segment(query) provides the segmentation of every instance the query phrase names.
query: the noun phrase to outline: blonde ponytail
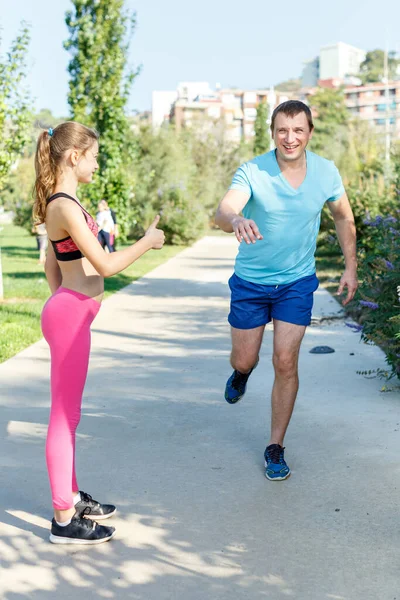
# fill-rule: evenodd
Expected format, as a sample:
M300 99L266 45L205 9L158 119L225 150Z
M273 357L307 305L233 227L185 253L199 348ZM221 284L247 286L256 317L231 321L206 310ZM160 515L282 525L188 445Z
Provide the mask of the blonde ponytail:
M35 156L35 164L36 178L34 191L35 201L33 208L33 217L35 222L39 223L43 223L45 219L46 209L46 201L51 195L54 189L56 181L56 167L51 156L50 145L51 136L48 131L43 131L39 136Z

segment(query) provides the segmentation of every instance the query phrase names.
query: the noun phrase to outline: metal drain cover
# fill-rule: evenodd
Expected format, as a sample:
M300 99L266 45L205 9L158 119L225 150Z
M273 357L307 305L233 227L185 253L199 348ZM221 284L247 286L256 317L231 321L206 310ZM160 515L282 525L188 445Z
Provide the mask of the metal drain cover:
M334 349L328 346L316 346L310 350L310 353L317 354L325 354L334 353L335 351Z

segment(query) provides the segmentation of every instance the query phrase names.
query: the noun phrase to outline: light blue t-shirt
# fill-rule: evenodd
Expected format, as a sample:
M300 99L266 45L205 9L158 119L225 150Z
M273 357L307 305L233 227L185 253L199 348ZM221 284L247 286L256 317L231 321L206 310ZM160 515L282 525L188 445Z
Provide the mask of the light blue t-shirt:
M282 174L276 158L275 149L244 164L236 171L229 189L239 190L249 193L250 197L242 212L244 217L255 221L263 237L254 244L241 243L235 265L235 273L241 278L251 282L268 285L278 285L290 283L315 273L315 258L316 242L320 224L321 211L325 202L338 200L345 192L341 177L334 163L306 150L307 168L306 177L298 189L294 189Z

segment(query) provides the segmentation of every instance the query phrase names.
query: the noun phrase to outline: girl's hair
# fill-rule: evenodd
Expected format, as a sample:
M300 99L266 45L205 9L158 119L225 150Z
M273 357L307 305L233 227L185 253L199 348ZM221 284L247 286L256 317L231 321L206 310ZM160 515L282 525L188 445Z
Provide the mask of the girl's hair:
M35 222L40 223L44 222L46 213L46 202L53 192L63 159L66 151L74 148L84 153L91 148L94 143L99 137L96 131L76 122L69 121L60 124L53 129L42 131L38 138L35 156L35 164L36 178L34 190L34 194L35 200L33 208L33 215Z

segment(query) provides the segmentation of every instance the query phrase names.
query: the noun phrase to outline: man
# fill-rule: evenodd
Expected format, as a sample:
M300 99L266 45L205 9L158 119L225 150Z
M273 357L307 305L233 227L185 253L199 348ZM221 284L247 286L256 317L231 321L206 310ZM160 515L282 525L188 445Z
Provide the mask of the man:
M271 436L264 453L266 477L271 480L283 480L290 476L290 469L284 459L284 438L292 413L298 389L298 359L300 347L306 328L310 324L314 293L319 283L315 273L315 251L321 211L326 200L332 214L345 261L345 271L340 281L338 295L348 288L343 306L351 301L357 288L356 235L353 214L338 171L334 163L306 150L314 129L311 112L307 105L299 101L287 101L278 106L272 114L271 130L276 149L257 157L241 166L234 176L229 190L219 205L216 217L216 224L226 232L234 232L240 244L234 273L229 282L231 293L231 308L228 320L231 326L232 340L231 364L234 370L226 385L225 398L232 405L243 397L249 376L256 366L266 324L272 320L274 325L273 348L273 364L275 375L272 393Z

